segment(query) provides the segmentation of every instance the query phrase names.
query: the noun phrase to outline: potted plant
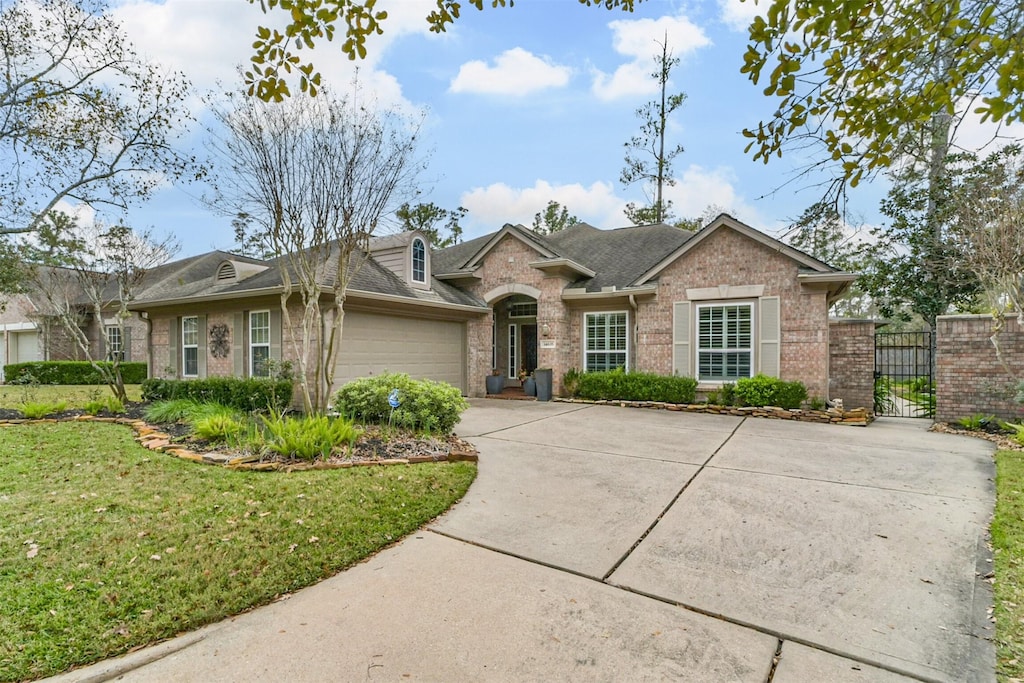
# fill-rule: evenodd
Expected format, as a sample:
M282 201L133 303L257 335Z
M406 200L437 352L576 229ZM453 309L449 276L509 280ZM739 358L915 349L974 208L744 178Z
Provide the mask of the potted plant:
M536 382L532 372L528 372L524 367L519 374L519 378L522 383L522 387L525 395L530 396L536 396Z
M504 378L501 374L499 368L493 368L490 375L485 378L487 394L501 394L504 387Z

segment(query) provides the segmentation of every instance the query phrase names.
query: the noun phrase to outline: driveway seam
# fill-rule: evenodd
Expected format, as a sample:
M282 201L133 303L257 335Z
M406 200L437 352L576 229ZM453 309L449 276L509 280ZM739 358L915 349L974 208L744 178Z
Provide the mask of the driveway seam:
M602 578L602 582L607 582L608 579L648 536L693 482L704 470L710 462L732 438L748 418L744 417L735 426L729 434L698 468L696 472L687 480L662 511L623 555L619 558Z
M498 429L488 432L472 435L457 435L461 438L469 439L486 436L522 426L528 425L555 418L561 415L569 414L595 407L590 405L583 405L578 408L564 411L554 415L547 415Z
M625 585L614 583L583 572L526 556L501 548L476 541L466 539L438 529L428 527L425 531L468 545L594 582L608 587L675 607L716 620L776 638L781 643L792 642L852 661L885 670L924 683L946 683L945 679L929 677L862 656L850 653L776 630L674 600Z

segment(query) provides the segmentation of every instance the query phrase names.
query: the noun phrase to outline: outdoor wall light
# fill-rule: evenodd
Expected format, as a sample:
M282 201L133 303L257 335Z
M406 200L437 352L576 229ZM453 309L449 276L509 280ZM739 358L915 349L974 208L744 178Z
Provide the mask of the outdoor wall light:
M549 324L545 323L542 326L542 333L544 337L548 337L550 334L550 328Z

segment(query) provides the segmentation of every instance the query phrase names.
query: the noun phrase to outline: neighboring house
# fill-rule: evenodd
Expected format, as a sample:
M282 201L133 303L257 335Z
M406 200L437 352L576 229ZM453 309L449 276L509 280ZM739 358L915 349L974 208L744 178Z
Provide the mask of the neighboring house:
M508 225L489 235L434 252L422 232L408 232L372 240L369 254L353 256L353 265L362 264L346 292L343 339L336 367L336 383L389 370L449 382L470 396L484 395L485 377L496 367L510 385L522 369L552 368L557 392L567 369L601 370L616 368L696 377L706 390L759 372L805 383L811 396L828 397L828 308L855 279L724 214L696 233L661 224L603 231L583 223L543 237L522 226ZM148 359L151 377L261 376L269 373L268 362L296 358L281 312L282 260L261 260L215 251L152 269L130 308L138 314L130 360ZM29 331L18 321L0 318L10 336ZM297 292L288 307L294 321L301 317Z
M0 313L0 380L3 380L3 365L42 360L83 360L84 355L62 325L48 313L49 307L41 291L30 291L8 296ZM116 355L123 361L147 361L147 327L142 320L134 316L125 320L123 332L118 328L114 310L105 310L101 320L97 320L90 304L80 291L74 290L74 274L64 269L41 267L43 280L58 288L73 288L67 294L72 304L78 308L79 324L89 342L94 358L109 359Z

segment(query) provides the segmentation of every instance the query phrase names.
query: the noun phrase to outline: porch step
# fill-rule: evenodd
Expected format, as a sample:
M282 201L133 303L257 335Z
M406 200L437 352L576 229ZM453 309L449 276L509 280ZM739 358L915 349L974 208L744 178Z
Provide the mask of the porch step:
M509 400L516 400L535 401L537 400L536 396L527 396L521 387L507 387L499 394L486 394L486 398L492 399Z

